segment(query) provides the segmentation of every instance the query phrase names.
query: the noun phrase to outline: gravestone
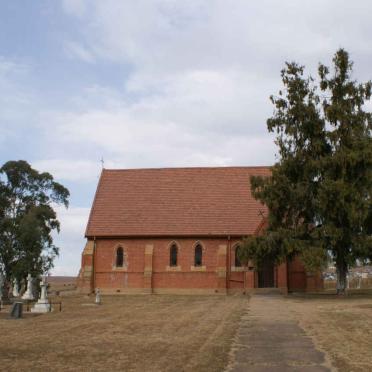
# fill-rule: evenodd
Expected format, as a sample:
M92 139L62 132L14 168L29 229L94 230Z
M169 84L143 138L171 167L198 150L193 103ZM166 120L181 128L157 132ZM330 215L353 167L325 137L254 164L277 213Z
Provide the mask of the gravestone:
M19 287L18 282L16 278L14 278L13 283L13 289L12 291L13 297L18 297L19 295Z
M22 299L29 300L34 300L33 289L32 283L32 279L31 274L28 274L27 279L27 287L25 292L22 297Z
M95 293L96 294L95 301L96 304L99 305L101 304L101 299L100 292L99 288L96 288Z
M22 318L23 308L23 303L21 302L14 302L12 305L10 312L10 317L16 319Z
M38 301L31 310L31 312L36 313L46 313L50 311L50 305L47 298L47 284L45 280L45 278L43 278L40 282L41 293Z

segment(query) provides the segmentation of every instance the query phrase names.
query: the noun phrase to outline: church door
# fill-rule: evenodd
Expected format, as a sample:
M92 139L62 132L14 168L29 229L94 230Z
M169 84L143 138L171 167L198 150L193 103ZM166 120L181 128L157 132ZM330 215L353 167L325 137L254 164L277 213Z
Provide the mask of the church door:
M262 264L260 269L258 271L258 287L261 288L270 288L274 287L274 265L271 259L266 259Z

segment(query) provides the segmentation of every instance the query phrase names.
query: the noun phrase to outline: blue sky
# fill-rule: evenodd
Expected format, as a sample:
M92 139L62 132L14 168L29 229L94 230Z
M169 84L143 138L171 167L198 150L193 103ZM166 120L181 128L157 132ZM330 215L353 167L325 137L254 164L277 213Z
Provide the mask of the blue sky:
M50 172L71 191L71 204L68 210L57 208L63 229L55 241L62 248L53 273L57 275L77 275L80 263L80 255L84 245L84 231L101 167L99 160L103 157L107 168L126 168L182 166L266 165L275 162L275 149L272 137L267 134L265 121L273 112L269 97L280 89L280 70L286 60L295 60L307 66L309 72L314 73L319 61L329 64L336 49L342 47L347 49L355 63L355 78L363 80L371 79L372 2L368 1L288 1L162 0L42 0L36 1L0 0L0 162L24 158L37 169Z

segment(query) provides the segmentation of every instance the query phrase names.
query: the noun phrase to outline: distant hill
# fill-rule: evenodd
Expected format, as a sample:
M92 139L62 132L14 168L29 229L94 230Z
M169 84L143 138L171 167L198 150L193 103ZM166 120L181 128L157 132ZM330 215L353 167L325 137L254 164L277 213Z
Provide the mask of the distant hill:
M76 282L77 278L73 276L48 276L47 281L51 284L76 284Z
M51 275L49 276L48 277L48 282L51 283L68 283L75 282L76 280L76 276L59 276Z
M72 291L76 289L77 279L76 277L70 276L48 276L47 280L50 286L48 291L68 292Z

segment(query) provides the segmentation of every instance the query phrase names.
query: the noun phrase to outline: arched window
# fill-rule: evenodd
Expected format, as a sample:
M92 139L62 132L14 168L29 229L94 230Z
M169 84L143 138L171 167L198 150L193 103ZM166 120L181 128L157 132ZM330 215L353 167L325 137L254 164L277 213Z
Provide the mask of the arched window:
M116 267L123 267L124 261L124 252L122 247L118 247L116 251Z
M170 250L170 266L177 266L178 250L177 246L176 244L172 244Z
M197 244L195 248L194 265L195 266L202 266L202 246L199 244Z
M241 249L240 245L237 245L235 248L235 267L240 267L242 266L241 262L239 258L239 254Z

